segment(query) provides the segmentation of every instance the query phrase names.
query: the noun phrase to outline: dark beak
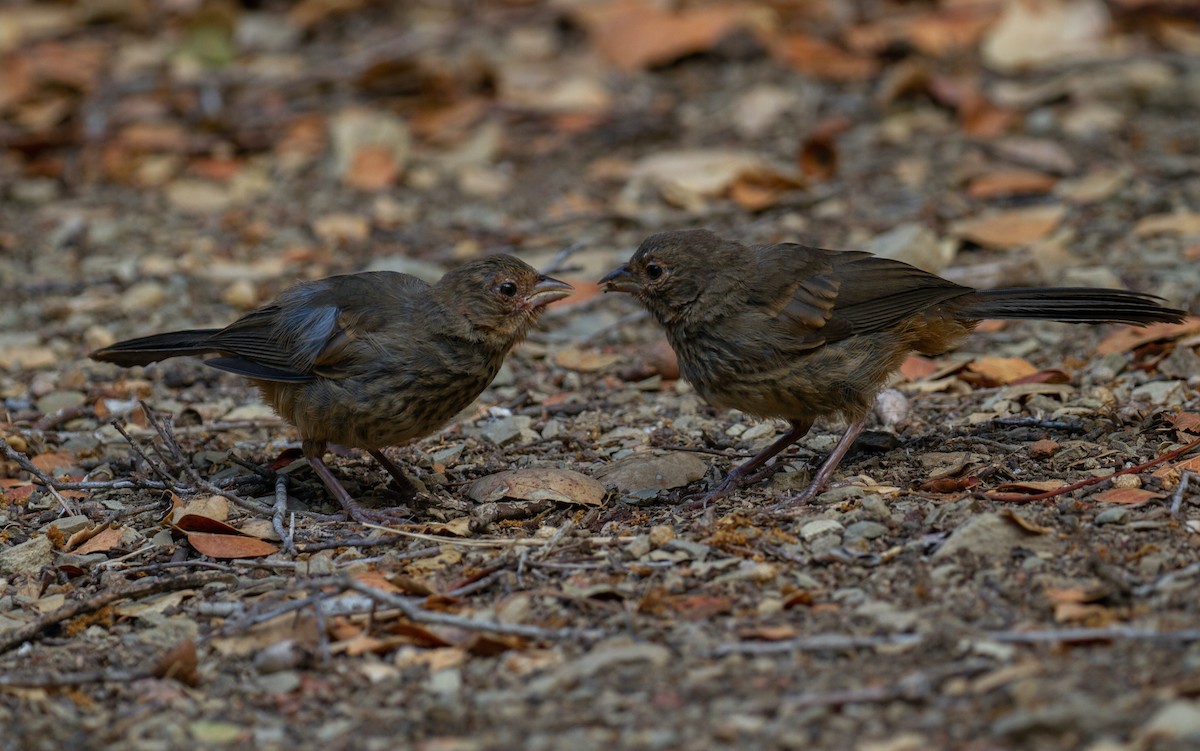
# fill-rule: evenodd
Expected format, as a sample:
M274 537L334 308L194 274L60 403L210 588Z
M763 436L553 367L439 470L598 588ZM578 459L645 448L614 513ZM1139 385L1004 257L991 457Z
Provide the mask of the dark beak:
M550 303L569 296L574 289L569 283L542 275L532 289L527 298L528 305L533 308L540 308Z
M599 280L598 284L605 285L605 292L615 291L620 292L633 293L640 289L641 285L632 273L627 265L623 265L608 274Z

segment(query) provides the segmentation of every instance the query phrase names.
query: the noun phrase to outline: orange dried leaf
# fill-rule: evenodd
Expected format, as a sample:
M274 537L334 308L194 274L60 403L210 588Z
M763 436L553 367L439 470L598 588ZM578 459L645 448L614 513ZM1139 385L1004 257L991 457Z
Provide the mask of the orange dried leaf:
M1015 168L997 170L973 179L967 187L968 196L979 199L1049 193L1059 181L1056 177L1038 171Z
M903 376L909 381L913 381L928 377L939 370L939 366L937 362L931 359L917 355L909 355L901 366L900 371Z
M717 6L689 9L677 13L664 10L641 0L623 0L616 2L597 4L580 11L581 18L600 54L622 70L634 71L668 63L685 56L706 51L744 22L745 10L734 6Z
M355 150L351 163L343 176L343 182L350 187L366 191L379 191L387 188L394 183L399 173L399 169L393 147L382 145L366 145Z
M994 489L995 491L1031 494L1038 494L1059 489L1066 484L1060 480L1035 481L1029 480L1001 484Z
M1010 385L1032 384L1036 383L1057 384L1066 384L1070 383L1071 378L1070 374L1063 370L1059 369L1047 369L1036 372L1030 375L1017 378L1012 381Z
M1077 586L1072 587L1056 588L1052 588L1045 590L1044 595L1048 601L1053 604L1074 603L1081 603L1088 602L1090 598L1087 592L1083 587Z
M878 69L878 62L873 58L855 54L825 40L801 34L793 34L779 41L773 48L776 56L795 69L819 79L846 82L866 80L874 76Z
M35 456L30 461L37 467L48 474L52 474L56 469L65 469L74 466L74 458L69 454L58 452L48 452Z
M1164 498L1164 494L1140 488L1125 488L1117 487L1103 491L1092 496L1093 501L1108 503L1135 505L1143 504L1152 500Z
M1019 378L1026 377L1037 373L1037 368L1024 358L1012 357L984 356L972 361L967 367L967 372L977 374L990 384L1003 385L1011 383Z
M999 511L999 516L1014 524L1024 531L1035 534L1047 534L1053 531L1052 528L1039 525L1024 517L1017 514L1010 509L1005 508Z
M199 552L212 558L226 559L262 557L278 552L278 546L259 539L242 535L218 534L202 532L192 532L187 535L188 542Z
M1177 339L1200 331L1200 316L1190 316L1180 323L1157 323L1142 327L1129 326L1117 330L1104 338L1096 348L1097 355L1128 352L1149 343Z
M1067 212L1062 205L1051 205L997 212L957 222L953 228L954 233L966 239L988 248L1004 248L1027 244L1043 238L1057 227Z
M1134 234L1141 237L1159 234L1167 234L1190 235L1200 234L1200 213L1192 212L1177 212L1168 214L1157 214L1144 217L1138 221L1133 230Z
M197 514L184 514L175 522L175 526L182 532L204 532L222 534L238 535L242 534L239 530L221 521L208 516Z
M124 530L119 528L110 528L102 531L85 542L72 552L80 555L84 555L101 552L107 552L118 547Z
M198 658L195 643L192 639L186 639L178 644L160 658L156 663L151 672L154 677L161 679L173 679L185 685L194 687L199 685L200 681L198 670Z
M1164 478L1177 482L1184 471L1200 473L1200 455L1189 459L1171 464L1164 465L1153 472L1153 477Z
M1188 412L1179 412L1167 415L1163 417L1177 430L1193 433L1200 433L1200 413Z

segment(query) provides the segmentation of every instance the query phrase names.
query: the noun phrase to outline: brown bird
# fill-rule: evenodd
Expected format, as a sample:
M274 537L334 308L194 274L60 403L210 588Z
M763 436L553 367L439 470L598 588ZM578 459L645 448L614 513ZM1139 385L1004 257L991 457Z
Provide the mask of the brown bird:
M217 354L205 364L249 378L279 415L299 429L304 456L350 517L363 522L370 516L351 497L322 460L328 443L367 450L389 472L403 491L412 494L416 488L380 449L429 435L472 402L493 379L510 350L521 341L546 304L567 296L572 286L544 275L512 256L494 255L455 268L432 285L408 274L380 271L337 276L292 285L273 302L223 328L170 332L120 342L91 353L91 358L124 366L144 365L175 356Z
M709 404L789 421L791 429L766 449L730 472L724 482L699 502L705 503L727 495L777 454L805 435L817 418L838 414L850 425L806 489L780 506L804 504L820 492L862 429L876 397L911 352L938 355L960 343L981 319L1041 319L1077 323L1119 322L1141 325L1182 320L1185 312L1161 306L1155 296L1121 290L1081 288L1021 288L974 290L903 263L864 252L823 250L796 244L745 246L702 229L657 233L645 239L628 263L600 279L608 291L631 292L662 325L678 358L681 374Z

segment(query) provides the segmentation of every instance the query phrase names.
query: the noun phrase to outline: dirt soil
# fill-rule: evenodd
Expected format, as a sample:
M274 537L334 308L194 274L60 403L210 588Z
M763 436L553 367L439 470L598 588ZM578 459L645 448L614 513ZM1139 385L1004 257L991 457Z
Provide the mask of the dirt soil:
M1200 22L1190 4L1124 1L667 3L500 0L464 2L14 3L0 9L0 384L0 483L0 748L511 749L1186 749L1200 744L1200 318L1151 330L988 321L954 354L910 360L828 491L787 518L761 512L803 486L842 426L822 423L763 481L701 510L681 506L779 434L781 425L709 407L682 381L660 330L625 296L600 294L593 284L655 230L702 226L749 243L790 241L891 254L974 286L1092 285L1148 290L1195 314L1200 304ZM380 267L435 277L462 260L503 250L575 283L580 294L554 306L476 403L436 435L388 451L427 491L402 504L371 457L347 449L327 460L363 505L397 511L390 530L346 522L297 452L298 440L243 381L186 358L128 371L86 359L97 345L172 328L224 325L298 280Z

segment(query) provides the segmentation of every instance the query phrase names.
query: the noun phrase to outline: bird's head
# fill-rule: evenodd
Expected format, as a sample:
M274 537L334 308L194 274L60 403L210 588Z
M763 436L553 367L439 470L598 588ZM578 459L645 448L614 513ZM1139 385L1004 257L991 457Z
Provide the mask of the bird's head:
M728 272L744 261L744 249L736 243L725 240L707 230L695 229L657 233L647 237L627 263L603 277L598 283L605 286L605 291L625 292L634 295L665 327L701 317L699 308L712 298L718 298L736 275Z
M510 255L498 254L467 263L446 273L436 286L437 295L449 306L463 315L484 339L509 348L520 342L547 304L568 296L573 289L571 285L540 273L528 264Z

